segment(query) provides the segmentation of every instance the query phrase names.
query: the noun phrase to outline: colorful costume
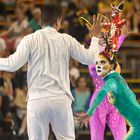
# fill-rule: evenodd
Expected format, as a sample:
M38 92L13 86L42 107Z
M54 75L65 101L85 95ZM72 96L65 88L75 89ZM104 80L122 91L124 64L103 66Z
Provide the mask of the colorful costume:
M97 94L96 98L93 103L91 107L88 111L87 114L91 117L93 113L97 113L95 112L97 108L106 96L107 95L109 102L115 106L120 114L127 120L130 125L130 130L128 134L126 135L125 140L140 140L140 132L139 134L140 126L140 106L138 103L134 94L129 88L125 81L120 74L119 74L115 72L109 74L104 78L105 84L98 94ZM117 125L119 125L118 123Z
M113 4L111 5L112 9L112 18L111 22L104 23L103 26L105 29L106 30L110 30L111 28L111 35L112 43L111 48L113 51L117 51L118 41L119 35L120 37L121 32L120 28L125 24L127 23L127 20L126 19L122 19L121 21L121 18L120 13L122 12L124 5L124 1L123 1L117 6L116 6ZM116 29L115 32L112 30L114 27L115 25Z
M90 119L90 120L91 140L103 140L104 138L104 132L106 123L107 123L111 130L115 140L123 140L123 139L126 134L126 125L125 121L121 115L117 112L116 108L109 103L107 97L105 97L105 98L100 105L93 116ZM121 2L118 6L114 6L112 3L112 18L111 22L104 23L103 28L104 26L105 31L107 32L111 31L110 34L112 41L112 43L110 47L107 41L108 37L103 37L106 41L108 47L106 47L104 51L107 52L108 52L108 55L110 55L109 52L107 51L112 50L111 52L116 52L119 48L123 42L125 37L124 36L120 37L119 39L120 33L120 27L124 25L126 22L126 20L121 20L120 15L120 11L121 13L124 5L124 2ZM95 86L95 91L91 100L90 105L92 104L95 98L102 87L103 87L104 83L104 82L101 77L97 75L95 68L95 65L90 65L89 68L90 73L93 79ZM115 26L116 28L116 29L114 28Z
M119 114L114 106L110 104L107 98L108 97L105 97L101 104L98 107L94 114L90 119L90 126L91 136L91 140L103 140L104 138L104 132L106 123L107 123L111 130L115 140L123 140L123 139L126 134L126 125L125 121L120 114ZM101 89L103 87L104 83L103 79L99 76L97 74L95 67L95 65L89 65L89 71L93 79L94 85L95 85L95 89L94 93L90 102L90 104L91 106L98 93ZM120 47L124 40L125 36L123 35L121 35L119 39L119 44L118 48Z

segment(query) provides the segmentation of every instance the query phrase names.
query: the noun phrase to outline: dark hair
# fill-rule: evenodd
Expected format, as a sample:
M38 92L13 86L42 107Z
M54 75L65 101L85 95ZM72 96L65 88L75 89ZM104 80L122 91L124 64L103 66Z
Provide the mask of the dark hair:
M88 87L88 82L86 77L84 76L80 76L76 81L76 87L80 86L79 85L79 81L82 79L84 79L86 84L86 87Z
M72 2L70 2L68 6L69 10L74 10L74 12L77 8L76 5Z
M112 57L107 56L106 53L102 52L102 53L99 54L102 55L109 61L110 65L114 64L112 65L114 65L113 68L115 70L117 66L117 59L116 55L117 57L116 52L112 52Z
M56 23L57 19L61 17L61 10L55 5L44 5L41 9L41 23L43 26L47 26L48 25L52 26Z

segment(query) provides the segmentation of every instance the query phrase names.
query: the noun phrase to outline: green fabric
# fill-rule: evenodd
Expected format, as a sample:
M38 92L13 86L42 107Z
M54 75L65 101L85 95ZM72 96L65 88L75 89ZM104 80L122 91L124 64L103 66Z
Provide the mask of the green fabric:
M35 20L33 18L29 23L29 27L32 28L33 33L34 32L42 28L41 27L41 26L37 24Z
M112 103L118 110L121 115L127 120L130 125L130 129L131 128L125 139L126 140L140 140L140 106L137 101L135 95L130 89L121 75L115 72L106 76L104 80L105 81L105 85L104 86L96 97L96 98L91 107L92 108L89 108L88 112L87 112L90 117L95 111L98 106L102 101L107 94L109 99L110 96L110 103ZM109 92L111 93L109 97L108 91Z

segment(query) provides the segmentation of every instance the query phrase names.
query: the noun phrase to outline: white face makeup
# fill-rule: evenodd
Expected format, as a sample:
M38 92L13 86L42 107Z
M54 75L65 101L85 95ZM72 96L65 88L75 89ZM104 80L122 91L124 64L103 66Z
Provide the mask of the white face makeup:
M110 66L109 62L103 55L99 55L97 60L96 63L96 71L99 76L103 77L110 72L111 68L111 64Z

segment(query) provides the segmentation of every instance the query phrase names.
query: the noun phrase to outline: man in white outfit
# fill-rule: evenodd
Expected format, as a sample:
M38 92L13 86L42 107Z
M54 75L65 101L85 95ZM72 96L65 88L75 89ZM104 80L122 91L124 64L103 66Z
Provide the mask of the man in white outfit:
M60 12L58 8L52 5L47 5L42 8L41 14L42 12L41 20L43 28L31 34L24 37L19 44L15 53L7 58L0 58L0 70L10 71L12 72L17 70L21 67L28 62L28 91L27 118L28 132L29 140L47 140L49 133L49 124L50 124L56 136L57 140L75 140L74 127L73 116L71 108L71 105L73 98L70 91L69 72L69 61L70 57L71 57L82 63L87 65L95 63L95 59L96 59L100 51L98 44L99 39L97 37L101 30L101 26L102 16L98 15L94 22L96 22L94 26L95 28L91 30L92 35L97 36L92 38L91 45L90 49L86 49L72 37L66 34L62 34L58 32L61 25Z

